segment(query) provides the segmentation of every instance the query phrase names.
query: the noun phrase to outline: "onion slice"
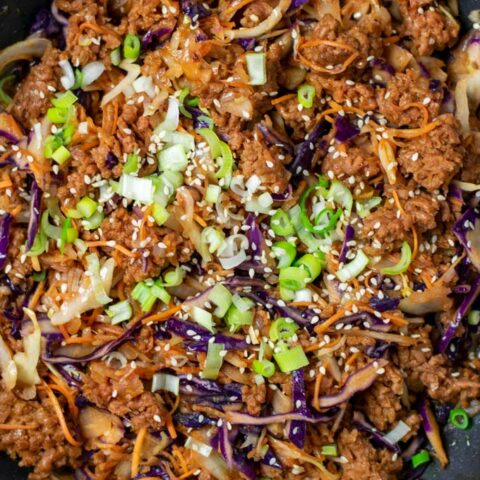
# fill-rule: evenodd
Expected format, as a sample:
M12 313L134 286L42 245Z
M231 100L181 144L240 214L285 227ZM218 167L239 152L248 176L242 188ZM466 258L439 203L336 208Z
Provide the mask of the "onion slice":
M131 86L136 79L141 73L141 69L139 65L124 60L119 66L126 71L127 71L127 75L110 91L105 95L102 100L101 105L103 107L119 95L124 92L127 88Z

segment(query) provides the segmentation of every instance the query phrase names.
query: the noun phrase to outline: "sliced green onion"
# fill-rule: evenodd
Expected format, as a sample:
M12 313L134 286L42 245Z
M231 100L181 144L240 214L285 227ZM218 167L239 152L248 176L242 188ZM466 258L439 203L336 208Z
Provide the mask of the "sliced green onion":
M223 361L224 344L221 344L212 342L208 344L208 348L205 366L200 376L205 379L209 379L213 380L217 378L218 374L220 371Z
M480 311L478 310L472 310L468 313L467 320L469 325L476 326L480 324Z
M283 236L289 236L294 234L295 230L291 222L287 213L283 210L279 208L271 218L270 222L270 226L273 231L276 235Z
M412 260L412 253L411 248L408 242L404 241L401 248L401 256L399 261L396 265L389 267L385 267L380 270L382 274L387 275L398 275L405 272L409 267Z
M353 260L339 269L336 273L337 278L342 282L346 282L355 278L365 269L369 262L368 256L360 249Z
M328 456L337 457L339 456L338 451L337 445L335 444L328 444L330 445L325 445L321 447L321 455Z
M167 272L163 275L164 284L163 285L167 287L173 287L181 285L185 276L185 270L179 267L176 268Z
M103 211L99 211L97 210L92 216L86 219L82 220L82 225L85 229L90 230L94 230L100 227L100 226L104 219L104 213Z
M153 182L150 178L138 177L130 175L122 174L119 184L119 194L124 197L131 200L137 201L140 203L149 204L153 203L154 187Z
M67 109L73 105L79 99L69 90L57 97L52 99L52 104L56 107L60 108Z
M50 238L57 240L59 240L61 235L61 228L57 226L49 224L49 214L46 210L42 215L41 222L41 228L44 233Z
M242 311L234 305L231 305L225 317L225 323L229 326L230 330L234 332L238 330L238 328L244 325L252 325L253 321L254 312L251 310Z
M279 318L272 322L269 331L269 338L275 342L279 340L287 340L292 338L295 334L299 327L293 320L285 318Z
M73 243L78 237L78 233L76 229L72 225L71 217L67 217L63 224L61 232L60 240L60 244L59 248L62 256L64 252L64 248L67 243Z
M304 268L309 274L311 280L309 281L313 281L318 277L326 263L325 254L321 253L316 254L305 254L295 262L295 266Z
M51 135L47 137L45 141L44 154L46 158L52 158L53 153L61 146L62 146L62 139L55 135Z
M351 192L341 181L334 180L331 185L327 195L327 200L333 200L336 204L341 206L348 215L349 215L352 209L353 203L353 197Z
M366 217L370 214L371 210L382 203L382 197L373 197L363 201L357 200L355 204L357 214L362 218Z
M67 145L70 143L75 130L75 128L73 124L68 124L63 127L63 128L59 133L60 136L63 143L63 145Z
M228 289L224 285L220 284L216 284L208 295L208 299L218 307L214 311L214 315L220 318L223 318L229 309L232 303L232 295Z
M305 269L298 267L287 267L280 269L279 278L279 282L280 286L293 291L299 290L304 288L310 280L310 275Z
M111 318L111 323L114 325L130 319L133 315L133 311L131 306L128 300L124 300L115 304L109 306L109 307L106 311L107 315Z
M430 461L430 455L428 451L426 450L422 450L416 454L411 458L412 466L414 469Z
M51 158L56 161L59 165L61 165L67 161L70 158L71 154L69 150L65 147L62 144L51 156Z
M0 79L0 102L6 107L12 102L12 98L5 92L4 87L5 89L5 84L9 83L15 80L15 76L14 75L10 75Z
M225 142L221 141L220 146L221 156L216 159L219 166L219 168L215 174L215 177L219 179L223 179L227 180L228 185L233 169L233 155L229 146Z
M151 392L155 392L159 390L167 391L174 394L178 396L180 383L180 378L175 375L168 374L162 373L157 373L153 375L152 380Z
M290 302L295 300L295 291L290 290L283 287L281 287L279 288L280 298L283 300L287 302Z
M242 297L238 294L234 294L232 298L232 302L235 307L242 312L244 312L252 309L255 305L253 301L246 297Z
M141 49L141 45L140 40L137 36L132 34L128 34L125 38L123 44L123 55L125 59L136 61L135 60L139 57Z
M467 413L464 409L461 408L451 409L449 416L449 420L452 425L458 429L465 430L469 427L470 423L469 417Z
M136 173L139 171L140 167L140 158L138 154L134 153L131 153L127 155L127 159L125 163L123 168L123 172L126 174L131 174Z
M33 272L32 277L34 281L39 282L44 281L46 278L47 272L48 271L44 270L40 272Z
M151 287L151 292L153 295L164 303L167 304L171 301L171 296L164 287L161 281L157 279Z
M178 172L170 171L165 171L159 176L152 176L148 178L152 181L154 188L154 197L153 195L154 202L159 204L163 206L166 206L175 192L177 188L183 184L183 177L182 173Z
M321 250L325 245L326 240L321 240L314 237L310 231L303 225L301 209L300 205L296 205L289 210L289 215L298 237L303 244L307 246L308 250L311 252L316 252Z
M214 131L210 129L206 128L201 128L196 131L203 137L204 137L208 144L210 149L210 154L213 159L215 159L221 155L220 140Z
M158 156L159 162L159 166L160 170L165 171L172 171L183 172L186 168L188 164L188 159L183 146L179 144L165 148L161 151Z
M88 218L92 216L97 210L98 206L98 203L94 200L87 196L85 196L78 202L76 206L76 210L80 213L83 218Z
M43 226L42 229L38 231L35 237L34 242L32 246L27 255L30 256L36 256L40 255L46 251L48 247L48 238L47 234L43 230ZM44 215L47 213L45 211ZM43 215L42 218L43 220ZM48 216L47 219L48 221Z
M50 122L55 123L61 124L66 123L69 118L70 114L70 110L66 108L64 108L52 107L47 110L47 117Z
M156 224L160 226L164 224L167 220L169 218L169 214L165 207L159 204L155 203L152 208L152 215L155 220Z
M186 152L193 151L195 148L195 141L194 136L186 132L172 131L165 131L162 137L162 139L166 144L170 145L174 145L178 144L184 147Z
M267 81L266 57L266 53L249 53L245 54L246 60L247 69L251 85L264 85Z
M316 94L315 87L310 85L303 85L298 88L297 94L297 99L299 104L306 108L310 108L313 106L313 102Z
M317 185L307 189L302 195L299 202L300 210L300 219L303 226L307 231L318 235L324 237L330 233L335 227L342 213L341 209L333 210L329 208L323 209L316 217L316 223L319 225L313 225L309 217L306 203L311 193L318 189Z
M220 195L221 191L221 187L217 186L219 185L210 184L207 188L206 192L205 193L205 201L208 203L215 204L217 201Z
M210 332L215 333L215 324L213 320L212 314L205 310L197 306L193 306L191 310L191 316L193 320L201 326L209 330Z
M122 56L120 47L118 47L111 51L110 54L111 63L115 66L119 66L122 60Z
M301 346L297 346L290 349L284 350L274 354L274 358L281 371L284 373L288 373L299 369L309 365L309 362Z
M261 375L266 378L270 378L275 372L275 367L274 363L268 360L262 359L264 360L254 360L252 364L252 368L255 373L259 375Z
M280 241L272 244L272 254L278 259L277 266L280 270L291 265L295 259L297 252L295 246L291 243L284 241Z
M83 73L80 69L76 69L75 72L75 82L71 89L75 89L74 90L81 88L83 84L84 77Z
M216 252L225 241L225 234L221 231L213 227L207 227L203 229L201 235L200 240L202 244L208 247L208 252L212 253Z
M143 312L149 312L152 308L154 304L157 299L153 294L150 287L144 282L139 282L135 287L132 292L132 298L137 301L140 305Z
M200 102L200 99L197 95L196 97L192 97L188 99L186 99L184 103L188 106L191 107L198 107L198 106Z

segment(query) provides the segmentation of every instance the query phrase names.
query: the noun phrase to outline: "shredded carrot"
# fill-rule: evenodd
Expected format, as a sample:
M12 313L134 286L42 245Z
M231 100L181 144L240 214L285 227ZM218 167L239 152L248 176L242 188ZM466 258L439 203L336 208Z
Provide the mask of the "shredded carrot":
M313 407L318 411L320 410L319 402L320 388L323 377L323 375L319 372L317 375L315 382L313 403Z
M436 128L440 123L438 119L434 121L423 126L415 129L399 129L387 128L386 130L389 135L395 137L404 138L409 139L418 137L427 133Z
M28 305L30 309L34 310L38 303L43 293L44 293L45 281L41 281L36 288L34 293L31 298Z
M335 41L319 39L305 42L298 47L298 57L302 63L314 70L319 72L331 74L338 74L344 72L348 67L359 55L355 48L347 44ZM301 54L301 49L316 47L321 45L325 45L330 47L339 48L353 53L340 65L338 67L332 66L333 68L329 69L318 65L314 62L309 60Z
M291 99L296 98L296 94L287 94L285 95L284 95L275 99L271 100L271 104L274 106L278 104L282 103Z
M75 419L78 417L78 409L75 403L75 400L70 390L63 383L58 380L55 376L51 375L51 379L56 383L52 384L48 384L50 388L57 391L63 395L67 401L71 416Z
M201 217L194 213L193 218L198 224L204 228L208 227L207 226L207 223Z
M179 460L180 466L184 473L188 472L189 469L186 461L184 457L177 446L173 445L172 452L174 456L175 457Z
M397 315L386 312L383 312L382 315L384 318L390 321L395 325L401 327L408 325L409 322L405 319ZM357 302L351 302L357 305L359 309L375 314L376 310L364 304Z
M427 108L423 103L419 102L410 102L408 103L403 105L398 108L402 111L403 111L407 110L411 108L417 108L421 110L423 114L422 126L423 128L428 124L429 116L429 112Z
M119 36L116 31L112 29L89 22L83 22L79 27L79 32L83 32L83 30L88 29L90 29L100 34L109 34L113 35L117 37Z
M136 257L135 253L123 246L116 243L109 245L109 241L100 240L98 241L91 241L85 242L88 248L106 247L115 249L127 256L132 257Z
M12 187L12 183L11 179L10 179L7 174L7 179L0 181L0 189Z
M314 329L317 334L323 332L333 325L334 323L345 315L345 310L341 309L340 309L333 315L324 322L321 324L317 325Z
M196 468L194 468L186 472L179 477L178 476L178 480L181 480L189 478L191 476L193 476L196 470ZM144 478L143 480L145 480Z
M402 215L406 215L406 213L401 203L397 193L395 189L392 189L392 195L394 199L398 209L401 213Z
M44 381L42 383L46 390L48 396L53 406L53 408L57 416L64 435L67 441L71 445L75 447L81 447L81 443L74 439L68 428L62 409L55 395L50 387Z
M412 232L413 240L413 245L412 260L413 260L417 257L418 251L418 234L413 224L411 228Z
M176 313L181 310L182 306L175 306L165 311L159 312L155 314L149 316L143 319L142 323L147 324L151 322L156 322L168 319L170 317Z
M36 429L39 427L37 425L33 425L7 424L0 424L0 430L6 431L13 430L21 429L24 430L31 430Z
M22 210L22 207L19 205L16 207L10 212L11 216L15 218Z
M65 325L59 325L58 327L63 336L65 340L67 340L71 337L70 336Z
M141 460L141 456L144 440L147 433L147 427L142 427L139 431L135 442L132 454L131 479L137 475L139 467Z
M346 360L345 364L348 365L352 365L355 361L360 355L360 352L355 352Z
M174 424L170 415L167 415L166 419L166 423L167 429L171 438L174 439L178 438L177 437L177 433L175 429Z

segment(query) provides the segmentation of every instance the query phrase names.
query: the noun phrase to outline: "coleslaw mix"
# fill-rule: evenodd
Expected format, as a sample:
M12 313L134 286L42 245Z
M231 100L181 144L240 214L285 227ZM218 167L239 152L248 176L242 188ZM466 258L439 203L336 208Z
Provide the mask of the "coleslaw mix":
M480 25L459 42L455 3L424 0L236 0L232 1L156 0L58 0L35 17L30 36L0 52L0 319L0 448L31 470L29 479L256 479L387 480L420 478L432 459L446 468L449 461L440 430L445 423L466 430L479 405L480 181Z

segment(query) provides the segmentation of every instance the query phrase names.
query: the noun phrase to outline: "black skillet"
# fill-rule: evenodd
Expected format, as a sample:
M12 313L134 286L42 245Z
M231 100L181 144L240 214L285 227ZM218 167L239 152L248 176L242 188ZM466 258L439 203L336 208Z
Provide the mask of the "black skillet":
M480 419L475 419L471 428L466 431L457 430L447 426L444 431L444 439L451 463L446 470L440 470L434 462L422 477L423 480L480 480ZM36 12L43 6L51 4L51 0L0 0L0 49L23 38L28 34L28 29ZM4 454L0 454L0 480L26 480L28 471L20 468ZM471 28L471 23L467 16L473 10L480 9L480 0L459 0L460 19L464 30ZM354 480L371 480L358 478Z

